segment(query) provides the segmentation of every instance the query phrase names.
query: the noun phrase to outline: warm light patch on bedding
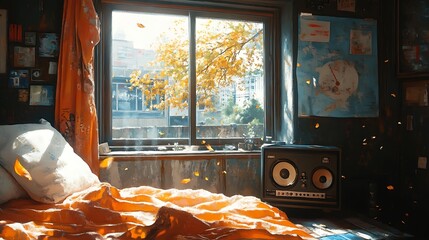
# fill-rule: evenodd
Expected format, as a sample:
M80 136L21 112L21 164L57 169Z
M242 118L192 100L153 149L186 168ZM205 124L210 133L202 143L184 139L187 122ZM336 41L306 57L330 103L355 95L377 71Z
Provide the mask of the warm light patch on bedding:
M83 191L77 192L58 204L42 204L27 199L13 200L0 207L0 238L11 239L48 239L61 237L65 239L211 239L311 239L311 236L289 221L285 213L274 207L262 202L258 198L252 197L236 196L228 197L222 194L216 194L201 190L179 190L175 189L165 190L145 186L133 188L118 189L106 183L100 183Z

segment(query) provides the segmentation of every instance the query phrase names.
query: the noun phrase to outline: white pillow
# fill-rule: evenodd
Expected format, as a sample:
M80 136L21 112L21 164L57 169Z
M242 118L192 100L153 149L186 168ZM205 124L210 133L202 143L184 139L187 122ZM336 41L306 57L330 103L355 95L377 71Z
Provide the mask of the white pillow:
M9 172L34 200L46 203L56 203L61 201L72 193L83 190L99 182L98 177L92 173L89 167L74 151L61 134L46 121L41 119L42 124L26 124L4 125L0 126L0 164ZM19 175L15 172L14 167L16 159L28 171L29 176L23 175Z
M10 200L20 198L27 196L27 194L24 190L16 181L4 168L0 166L0 204L4 203Z

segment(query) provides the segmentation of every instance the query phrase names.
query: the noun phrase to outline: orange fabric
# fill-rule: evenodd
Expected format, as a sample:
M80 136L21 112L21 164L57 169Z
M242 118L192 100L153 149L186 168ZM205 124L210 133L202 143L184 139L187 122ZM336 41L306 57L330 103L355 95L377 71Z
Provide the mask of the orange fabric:
M0 207L0 238L25 240L30 239L159 239L197 239L201 240L208 239L314 239L307 233L289 221L286 214L278 209L262 202L258 198L238 196L228 197L222 194L216 194L201 190L179 190L175 189L165 190L144 186L133 188L118 189L106 183L101 183L88 189L74 194L65 199L63 203L57 204L42 204L29 200L13 200Z
M98 130L94 94L93 59L94 46L100 41L99 23L98 18L91 0L64 0L63 20L58 68L58 80L56 94L55 127L61 132L77 154L87 162L93 172L97 175L99 170L98 155Z

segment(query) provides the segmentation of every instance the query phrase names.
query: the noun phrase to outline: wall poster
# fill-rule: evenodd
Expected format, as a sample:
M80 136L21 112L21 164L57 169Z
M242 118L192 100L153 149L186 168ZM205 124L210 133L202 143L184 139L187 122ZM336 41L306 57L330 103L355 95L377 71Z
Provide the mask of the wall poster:
M7 52L6 54L7 48L7 24L7 11L4 9L0 9L0 73L6 73L6 66Z
M379 99L378 93L377 40L377 22L373 19L362 19L307 15L303 14L299 19L298 53L296 70L298 95L298 113L300 117L312 116L335 117L378 117L379 113L378 103Z

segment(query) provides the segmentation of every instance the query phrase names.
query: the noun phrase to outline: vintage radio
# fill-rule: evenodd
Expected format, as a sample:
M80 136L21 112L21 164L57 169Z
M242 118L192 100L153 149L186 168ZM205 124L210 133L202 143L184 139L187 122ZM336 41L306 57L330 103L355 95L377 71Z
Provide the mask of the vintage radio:
M313 208L337 210L340 209L340 201L341 179L340 168L341 152L339 148L331 146L307 145L279 144L277 145L262 146L261 158L262 182L263 191L261 196L262 200L278 207L301 208Z

